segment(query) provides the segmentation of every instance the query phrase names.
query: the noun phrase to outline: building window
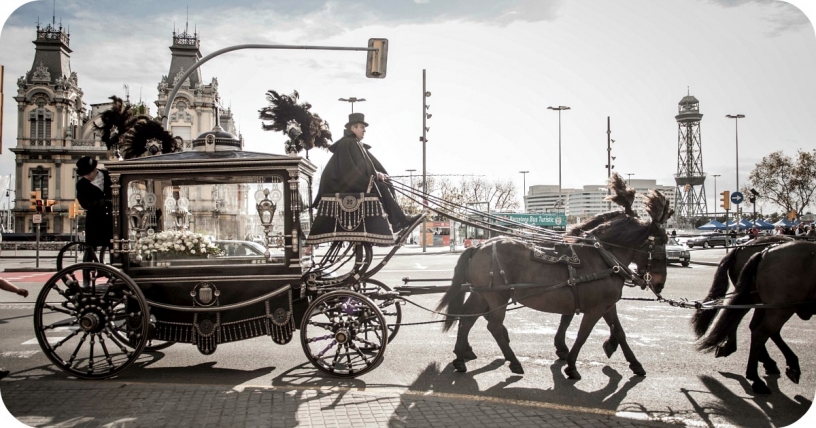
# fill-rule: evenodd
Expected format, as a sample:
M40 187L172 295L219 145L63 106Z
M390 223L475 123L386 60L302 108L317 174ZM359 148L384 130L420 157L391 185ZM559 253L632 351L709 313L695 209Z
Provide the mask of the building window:
M50 169L45 168L42 166L37 166L36 168L29 170L29 174L31 179L31 187L32 191L41 191L41 199L48 199L48 186L50 175Z
M53 114L44 107L45 103L43 99L38 99L37 103L38 108L30 112L29 117L31 128L31 132L30 137L32 141L32 145L42 145L51 146L51 126L53 118Z

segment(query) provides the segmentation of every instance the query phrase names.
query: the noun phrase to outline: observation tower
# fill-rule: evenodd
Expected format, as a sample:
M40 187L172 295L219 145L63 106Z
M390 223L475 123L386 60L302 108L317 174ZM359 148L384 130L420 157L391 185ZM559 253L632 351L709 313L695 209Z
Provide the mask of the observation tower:
M699 110L699 101L693 96L688 94L679 101L678 113L675 117L678 124L678 145L677 172L675 176L676 185L675 212L679 222L689 224L692 218L705 216L708 212L704 184L706 176L703 169L703 160L702 156L700 123L703 116Z

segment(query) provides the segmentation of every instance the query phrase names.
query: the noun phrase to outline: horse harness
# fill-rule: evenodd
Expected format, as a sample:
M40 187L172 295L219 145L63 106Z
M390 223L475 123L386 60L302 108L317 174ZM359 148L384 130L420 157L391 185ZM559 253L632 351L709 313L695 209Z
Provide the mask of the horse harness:
M575 253L572 245L568 246L572 253L571 257L564 256L556 257L541 255L542 250L526 243L522 243L533 252L534 260L550 263L566 263L569 274L569 279L552 285L544 286L540 284L526 283L509 284L508 280L497 250L497 244L501 239L493 239L481 245L490 245L492 251L489 275L490 279L487 287L475 287L470 284L470 291L476 292L483 291L500 291L522 289L536 289L535 293L525 297L569 286L574 298L576 316L582 312L577 288L578 284L595 281L616 274L644 288L652 288L650 271L655 247L654 242L654 237L650 236L647 241L648 249L648 257L646 271L642 279L624 265L592 235L585 235L584 239L593 241L592 245L610 267L601 271L577 277L576 270L573 265L579 265L580 261ZM504 284L494 284L494 272L498 272ZM513 304L517 303L517 297L513 296ZM466 282L471 283L468 277Z

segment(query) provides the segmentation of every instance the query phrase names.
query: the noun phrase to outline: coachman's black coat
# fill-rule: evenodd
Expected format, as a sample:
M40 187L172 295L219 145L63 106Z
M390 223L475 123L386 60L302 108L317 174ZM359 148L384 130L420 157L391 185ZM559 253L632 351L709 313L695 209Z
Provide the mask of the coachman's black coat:
M99 169L99 173L104 175L104 191L95 186L92 182L84 178L80 178L76 185L76 191L77 199L82 208L86 210L86 243L93 246L110 246L110 241L112 238L112 222L111 181L109 173L105 170Z
M378 171L387 174L387 172L381 163L369 152L370 146L360 143L350 131L346 131L345 136L329 147L329 151L333 153L322 174L319 188L313 206L317 206L321 196L327 194L332 196L336 193L366 193L372 176L376 177ZM392 226L399 226L405 223L406 217L395 200L392 186L387 183L375 181L371 193L378 193Z

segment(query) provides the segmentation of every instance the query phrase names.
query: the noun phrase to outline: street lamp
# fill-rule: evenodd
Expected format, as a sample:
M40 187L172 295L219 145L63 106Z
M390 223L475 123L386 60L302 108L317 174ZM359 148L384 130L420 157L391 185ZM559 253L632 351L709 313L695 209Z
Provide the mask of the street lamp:
M716 201L717 189L717 177L722 176L719 174L713 174L714 180L714 193L715 197L714 212L714 218L716 221L717 213L717 205Z
M561 199L562 195L561 196L562 191L561 170L561 111L571 109L567 106L563 106L553 107L551 106L547 109L558 111L559 129L559 142L558 146L559 160L559 200Z
M530 172L528 171L524 170L526 171L519 171L519 173L523 174L523 201L526 195L526 174ZM526 208L526 203L525 205L525 210Z
M631 185L631 176L636 174L632 173L626 173L626 174L628 177L627 181L627 185Z
M354 113L354 109L353 107L355 102L363 102L367 100L364 98L348 97L350 98L339 98L338 101L342 101L351 103L351 113Z
M740 192L739 183L739 167L738 144L738 119L746 117L742 114L737 114L735 115L726 115L727 118L735 119L735 133L736 155L736 187L735 191Z

